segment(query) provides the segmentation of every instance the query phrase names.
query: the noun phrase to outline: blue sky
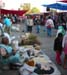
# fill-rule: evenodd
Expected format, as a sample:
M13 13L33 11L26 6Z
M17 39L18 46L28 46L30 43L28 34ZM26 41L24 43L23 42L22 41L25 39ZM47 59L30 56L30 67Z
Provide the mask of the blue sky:
M5 8L8 9L18 9L20 5L20 4L27 3L31 3L32 7L38 7L42 12L44 9L45 8L41 5L46 4L50 4L56 2L56 0L3 0L4 3L5 1Z

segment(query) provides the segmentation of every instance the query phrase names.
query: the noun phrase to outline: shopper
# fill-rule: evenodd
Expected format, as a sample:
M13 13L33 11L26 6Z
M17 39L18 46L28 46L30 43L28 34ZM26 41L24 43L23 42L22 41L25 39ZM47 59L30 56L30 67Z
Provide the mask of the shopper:
M56 60L57 64L61 64L62 63L61 60L62 48L62 43L63 37L62 33L59 33L57 37L55 38L54 43L54 50L56 53Z

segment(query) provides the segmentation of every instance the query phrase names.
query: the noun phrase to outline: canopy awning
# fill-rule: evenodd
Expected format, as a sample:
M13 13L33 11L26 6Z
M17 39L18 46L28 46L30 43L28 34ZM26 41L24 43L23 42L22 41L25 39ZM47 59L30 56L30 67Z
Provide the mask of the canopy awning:
M67 10L67 4L62 3L64 4L58 3L52 3L54 4L45 5L45 4L42 6L55 9L63 10Z
M4 9L0 9L2 15L3 14L15 14L19 16L21 16L27 12L27 10L10 10Z

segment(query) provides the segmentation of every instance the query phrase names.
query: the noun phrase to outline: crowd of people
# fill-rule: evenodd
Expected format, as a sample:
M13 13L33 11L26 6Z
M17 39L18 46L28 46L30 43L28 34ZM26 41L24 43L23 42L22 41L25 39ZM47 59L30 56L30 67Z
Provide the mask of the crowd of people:
M62 64L65 69L67 68L66 66L67 58L67 41L66 37L67 39L66 26L66 17L65 19L64 14L62 14L62 16L60 18L61 23L60 21L59 24L57 28L57 32L56 37L54 40L54 49L56 52L56 60L57 64ZM47 35L50 36L52 36L52 28L55 28L55 25L54 20L49 14L47 18L46 17L45 26L47 31ZM40 31L40 17L36 17L35 22L36 20L36 28L38 34ZM64 61L63 65L60 57L62 53L63 51L64 53L64 60L63 63ZM32 22L32 26L33 28L33 24ZM32 29L31 27L31 31L32 33ZM56 15L55 14L55 16L56 16ZM28 18L27 17L27 19L28 19ZM30 26L30 23L29 24ZM28 31L29 31L29 30L28 29Z
M14 50L9 42L9 38L7 36L6 37L4 33L8 33L8 34L10 38L11 32L11 28L13 23L17 23L17 19L16 16L12 16L11 19L9 15L5 15L1 17L0 18L0 28L2 32L2 36L1 34L2 38L0 44L0 55L1 63L5 63L6 65L6 63L11 66L12 66L12 64L20 63L20 59L21 60L19 52L15 49ZM56 38L54 40L54 50L56 53L56 60L57 64L62 64L61 57L62 52L64 52L64 61L63 66L66 70L67 66L66 68L67 56L67 37L66 26L66 22L64 18L64 22L61 23L63 24L58 26ZM41 20L40 16L37 16L35 19L35 25L34 25L34 21L31 16L26 16L24 23L26 24L24 24L26 27L26 32L32 33L33 26L37 26L36 27L36 33L40 33L41 25L40 18ZM53 32L52 31L53 28L55 28L55 20L54 22L55 18L53 19L54 18L50 15L48 15L44 21L44 30L46 28L47 35L50 37L51 37ZM26 64L28 62L27 60ZM5 59L7 60L4 60Z

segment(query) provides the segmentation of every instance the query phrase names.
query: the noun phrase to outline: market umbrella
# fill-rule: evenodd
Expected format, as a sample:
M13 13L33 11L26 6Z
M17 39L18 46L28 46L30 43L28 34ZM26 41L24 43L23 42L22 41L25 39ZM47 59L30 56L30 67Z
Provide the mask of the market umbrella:
M42 6L55 9L63 10L67 10L67 4L62 3L64 4L60 3L55 3L46 5L45 4Z

